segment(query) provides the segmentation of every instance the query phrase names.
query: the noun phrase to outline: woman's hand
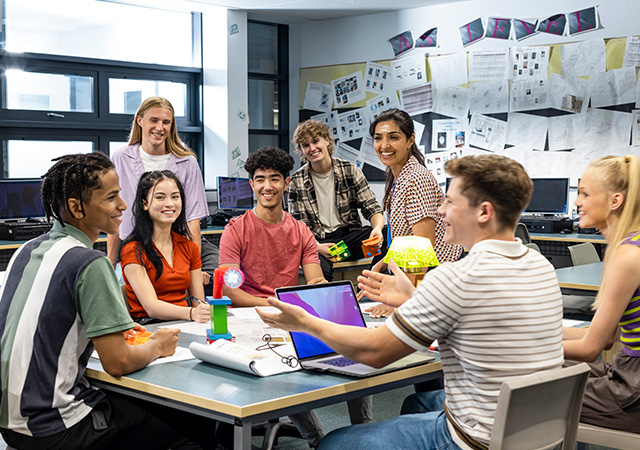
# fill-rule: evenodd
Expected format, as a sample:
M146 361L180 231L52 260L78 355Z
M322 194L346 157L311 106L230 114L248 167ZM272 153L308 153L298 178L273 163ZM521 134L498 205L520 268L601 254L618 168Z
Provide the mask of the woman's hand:
M198 305L192 308L191 315L192 320L198 323L204 323L210 320L211 316L210 315L210 305L206 304L198 303Z

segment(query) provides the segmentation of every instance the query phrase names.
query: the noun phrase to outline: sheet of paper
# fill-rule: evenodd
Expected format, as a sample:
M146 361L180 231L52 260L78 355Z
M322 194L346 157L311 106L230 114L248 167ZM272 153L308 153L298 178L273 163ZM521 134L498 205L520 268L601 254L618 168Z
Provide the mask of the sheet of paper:
M494 152L503 150L506 141L507 127L507 123L497 119L481 115L472 115L469 130L469 139L468 144L477 147Z
M510 49L510 61L509 65L510 75L510 79L514 80L527 79L548 79L548 71L550 47L546 46L540 46L538 47L515 47Z
M385 111L389 109L395 108L402 109L400 103L398 99L397 92L394 90L389 92L375 97L367 101L366 104L371 116L372 121L380 114Z
M514 112L546 108L547 103L548 81L544 80L517 80L511 82L510 100L509 107L509 111Z
M625 51L623 62L623 67L633 67L640 66L640 36L628 36L626 40Z
M368 133L369 124L370 122L368 108L364 107L354 110L353 110L338 114L338 130L339 140L344 141L348 141L361 138Z
M464 121L468 121L469 101L469 89L455 86L444 86L436 91L433 107L433 111L444 116L453 117Z
M606 70L606 51L604 39L592 39L592 40L563 45L561 47L561 66L562 74L565 78L595 74Z
M337 108L341 108L365 99L366 95L361 70L348 75L331 81L333 99L333 103Z
M431 151L450 151L464 148L466 131L466 122L464 123L457 119L447 119L443 120L432 120L432 138Z
M586 113L590 97L591 81L586 79L574 77L565 78L559 74L551 73L549 81L549 91L547 97L547 107L553 108L574 113Z
M332 105L331 86L327 84L312 82L308 82L304 99L303 106L304 109L308 109L325 113L330 113Z
M487 114L504 112L508 112L509 98L509 88L507 78L499 81L495 81L475 82L470 84L469 101L470 115L479 114Z
M336 146L334 155L338 158L348 161L355 164L358 167L362 169L364 159L361 155L361 151L341 141L339 141Z
M150 363L149 362L148 366L161 364L173 362L177 362L186 360L195 359L195 358L191 353L188 348L182 347L176 347L175 355L164 357L158 358ZM99 360L99 356L96 350L94 350L91 357Z
M413 121L414 125L415 142L416 142L418 146L421 141L422 141L422 137L426 128L425 125L415 121Z
M426 70L426 62L425 55L419 52L410 56L392 61L391 66L393 71L396 89L400 90L416 86L424 85L427 81Z
M364 79L365 83L365 90L379 94L383 92L392 90L394 82L393 76L391 74L391 68L388 66L371 62L367 62L365 69L365 75Z
M373 138L368 134L362 139L361 143L360 152L361 158L363 158L365 163L380 170L385 171L386 167L380 160L377 155L373 146Z
M530 150L536 149L540 150L544 150L547 133L548 123L547 118L531 114L515 113L508 113L508 128L506 144L515 145Z
M401 100L404 110L410 115L415 115L431 111L433 107L433 96L431 83L426 84L418 87L408 88L401 91Z
M482 51L469 52L469 81L477 81L500 80L504 79L507 74L507 69L509 50L508 49L501 49Z
M587 113L586 131L584 135L584 139L581 146L581 150L585 151L601 149L624 148L628 148L630 142L630 138L632 126L632 114L627 112L599 109L589 109Z
M468 83L467 55L466 52L453 53L455 54L432 56L428 56L427 61L430 68L433 86L437 89L442 86L448 85L453 86Z
M320 121L325 124L329 128L331 135L332 139L338 139L339 135L338 134L338 123L337 118L338 114L335 110L330 112L311 116L311 119Z
M632 110L632 146L636 146L640 145L640 110Z
M570 114L554 117L548 117L548 136L549 150L554 151L572 149L580 145L585 132L586 120L586 113L584 114Z
M635 103L636 97L637 80L635 67L625 67L623 68L596 73L591 76L591 107L594 108L631 103Z

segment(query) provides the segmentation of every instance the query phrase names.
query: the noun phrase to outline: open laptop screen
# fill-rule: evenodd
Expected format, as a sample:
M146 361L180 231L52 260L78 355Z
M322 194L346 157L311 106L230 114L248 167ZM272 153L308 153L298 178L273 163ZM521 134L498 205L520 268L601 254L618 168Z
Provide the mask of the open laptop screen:
M352 284L348 281L330 283L282 288L275 290L279 300L289 304L298 305L314 316L339 324L367 327L354 294ZM299 359L314 357L335 353L332 349L319 340L303 332L291 332L291 339Z

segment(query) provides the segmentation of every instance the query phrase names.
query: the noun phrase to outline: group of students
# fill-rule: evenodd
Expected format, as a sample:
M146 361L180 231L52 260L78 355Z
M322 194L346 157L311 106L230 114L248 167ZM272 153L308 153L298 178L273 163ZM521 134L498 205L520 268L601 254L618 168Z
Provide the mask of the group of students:
M611 363L593 362L581 420L633 432L640 415L640 264L640 164L635 156L603 158L592 163L581 179L577 201L581 228L599 228L608 242L603 282L589 329L562 329L562 300L553 268L544 257L515 239L515 227L534 187L520 163L498 155L470 156L448 161L445 168L454 178L445 198L416 145L412 119L406 112L395 109L382 113L370 126L376 153L387 169L384 199L381 208L359 168L332 155L334 143L326 126L314 120L301 123L294 134L294 144L305 164L290 177L294 159L283 150L267 147L252 153L244 164L257 200L255 208L230 221L221 237L219 264L243 269L246 283L239 289L223 289L234 306L276 306L278 313L258 312L269 325L291 331L307 331L349 358L379 367L417 350L425 350L438 338L445 381L444 390L421 391L405 400L400 417L374 425L370 396L348 402L352 426L325 435L312 411L289 416L312 447L431 448L484 448L488 444L501 382L531 373L558 368L569 360L592 361L615 341L619 325L624 348ZM203 269L199 219L208 215L202 179L195 159L178 137L172 106L167 100L155 96L142 103L133 121L129 145L109 158L99 153L63 156L43 177L43 202L48 216L56 220L52 231L23 245L12 257L0 296L0 431L8 444L19 449L62 448L230 448L233 435L228 426L90 387L83 374L94 346L106 371L115 377L138 370L156 358L174 353L180 330L161 328L144 345L127 346L123 333L151 320L209 320L209 309L201 303L209 277ZM387 269L379 255L358 280L361 291L369 298L384 303L373 315L391 315L384 325L370 330L330 324L273 298L275 288L297 284L300 266L308 284L332 280L331 245L344 239L354 259L361 258L360 241L383 235L383 211L387 213L389 236L416 235L430 237L442 266L429 272L417 290L392 261ZM101 232L108 233L108 258L91 248ZM120 259L126 285L126 304L113 265ZM362 227L359 211L371 225ZM469 256L459 259L464 246ZM286 196L289 213L282 208Z

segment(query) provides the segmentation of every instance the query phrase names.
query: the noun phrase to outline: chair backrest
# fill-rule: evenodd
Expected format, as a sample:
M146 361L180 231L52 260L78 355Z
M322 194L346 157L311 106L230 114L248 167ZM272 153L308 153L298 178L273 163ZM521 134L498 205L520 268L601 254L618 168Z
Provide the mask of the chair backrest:
M518 223L516 229L515 233L515 237L520 238L523 244L527 244L531 242L531 240L528 229L526 225L522 223Z
M534 250L540 253L541 251L539 247L536 243L530 242L532 243L529 243L525 244L525 246Z
M572 262L574 266L599 262L601 261L600 257L597 252L594 245L589 242L570 246L568 248L571 256Z
M579 418L584 392L590 369L585 362L576 365L556 370L533 374L503 383L500 391L489 450L535 450L552 449L562 442L564 450L574 449Z

